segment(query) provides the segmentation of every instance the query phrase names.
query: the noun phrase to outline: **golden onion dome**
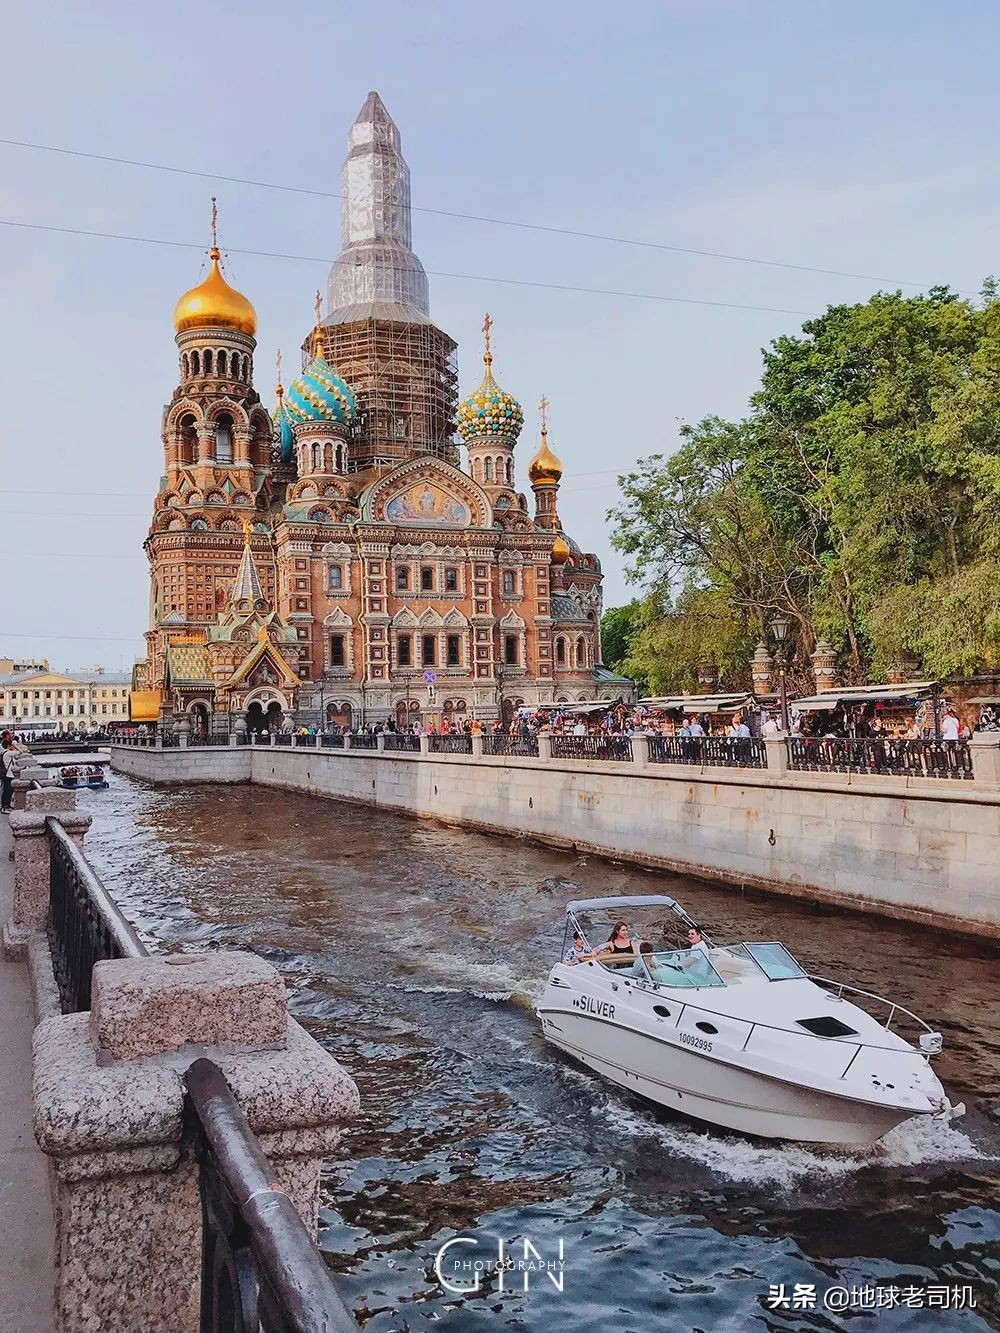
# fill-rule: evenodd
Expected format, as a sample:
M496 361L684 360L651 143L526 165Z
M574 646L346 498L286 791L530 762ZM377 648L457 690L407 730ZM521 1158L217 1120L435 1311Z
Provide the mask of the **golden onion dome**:
M531 461L528 468L528 475L532 484L558 484L563 474L563 466L561 462L549 447L547 427L543 425L541 433L541 441L539 449Z
M552 546L550 558L552 563L558 565L563 565L570 559L571 553L571 549L568 543L561 533L556 536Z
M220 251L216 245L210 249L211 269L205 280L181 296L174 310L174 325L177 333L196 328L217 328L232 329L251 336L255 335L257 328L256 312L250 301L225 280L219 267Z

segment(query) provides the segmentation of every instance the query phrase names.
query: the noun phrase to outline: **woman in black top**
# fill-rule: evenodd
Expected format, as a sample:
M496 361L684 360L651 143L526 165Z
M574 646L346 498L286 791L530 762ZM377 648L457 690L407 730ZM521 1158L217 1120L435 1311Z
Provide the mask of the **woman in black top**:
M601 954L622 955L636 955L638 951L638 944L631 937L626 923L621 921L614 924L608 940L601 950Z

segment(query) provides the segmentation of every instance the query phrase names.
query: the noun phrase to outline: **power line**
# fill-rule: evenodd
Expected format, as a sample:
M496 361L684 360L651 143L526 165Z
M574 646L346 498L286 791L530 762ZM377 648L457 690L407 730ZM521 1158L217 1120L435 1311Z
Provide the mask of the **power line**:
M5 639L57 640L93 642L124 642L133 643L142 638L142 631L134 636L89 636L42 633L30 633L14 632L3 629L3 635Z
M714 251L610 234L588 232L569 228L519 220L477 215L411 204L410 211L459 220L620 245L722 260L732 262L874 282L894 286L928 287L933 284L880 278L872 275L730 253ZM0 138L2 145L59 155L257 188L339 201L345 196L337 192L237 177L211 171L204 171L26 141Z
M615 289L604 289L488 275L468 274L426 270L429 276L462 281L474 281L572 293L588 294L726 309L781 314L810 318L818 312L711 300ZM18 229L177 248L204 250L204 245L199 243L10 220L0 218L0 226ZM307 256L227 247L227 254L318 264L330 264L334 261L329 257Z

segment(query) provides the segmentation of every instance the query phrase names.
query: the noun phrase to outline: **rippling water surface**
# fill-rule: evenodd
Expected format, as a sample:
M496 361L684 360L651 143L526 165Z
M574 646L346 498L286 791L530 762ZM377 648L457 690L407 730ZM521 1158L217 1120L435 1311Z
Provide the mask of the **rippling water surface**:
M879 1329L1000 1327L1000 1133L990 1109L1000 1104L1000 1031L994 950L935 933L741 893L324 800L245 786L156 790L112 774L110 789L82 796L95 818L87 852L131 921L165 947L191 949L214 942L252 947L284 972L296 1016L347 1067L361 1089L362 1112L326 1173L321 1243L367 1330L590 1330L842 1328L844 1316L765 1309L768 1285L973 1284L980 1305L975 1313L897 1309L878 1313ZM946 1049L935 1065L953 1101L965 1099L970 1113L952 1126L910 1122L864 1153L762 1144L674 1119L570 1063L541 1040L531 1003L562 942L564 901L575 896L668 891L722 938L780 938L808 968L898 999L943 1031ZM565 1291L535 1281L529 1292L499 1290L495 1273L475 1295L444 1293L432 1273L436 1250L459 1233L479 1240L531 1238L546 1260L565 1242Z

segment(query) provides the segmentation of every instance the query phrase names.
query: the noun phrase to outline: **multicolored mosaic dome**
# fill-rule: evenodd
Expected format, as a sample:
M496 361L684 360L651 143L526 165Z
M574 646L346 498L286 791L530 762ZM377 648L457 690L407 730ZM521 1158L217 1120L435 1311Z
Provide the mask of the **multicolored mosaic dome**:
M280 462L285 463L292 461L294 457L294 435L292 422L286 409L284 401L284 392L280 384L277 389L278 397L278 402L272 415L272 420L278 439L280 454Z
M290 384L284 396L284 408L293 425L309 422L334 422L349 426L357 412L357 404L353 392L322 357L315 355L303 373Z
M466 443L478 436L505 435L517 438L524 424L523 412L519 403L496 383L488 367L480 386L460 404L456 414L456 424L460 435Z

